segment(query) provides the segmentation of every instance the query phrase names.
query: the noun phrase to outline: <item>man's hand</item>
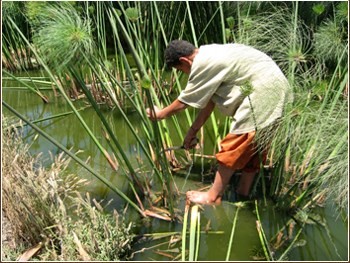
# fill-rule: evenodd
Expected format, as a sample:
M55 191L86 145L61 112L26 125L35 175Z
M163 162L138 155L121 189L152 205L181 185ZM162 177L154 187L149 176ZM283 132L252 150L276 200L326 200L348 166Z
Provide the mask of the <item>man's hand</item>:
M191 149L195 147L198 142L198 140L196 136L196 131L190 128L189 131L188 131L183 143L183 147L186 149Z
M158 108L158 107L154 105L154 107L152 111L151 108L147 108L146 111L148 117L153 121L160 120L164 118L161 116L162 110Z
M174 101L168 106L162 109L160 109L156 106L154 104L154 108L153 110L149 108L146 109L147 116L152 120L154 121L157 120L161 120L171 116L174 114L183 110L188 106L177 99Z
M184 140L184 141L183 145L185 149L189 149L193 148L194 140L196 139L196 135L197 133L204 124L209 117L213 110L214 110L215 104L210 100L206 106L204 107L206 108L201 109L197 116L195 121L192 124Z

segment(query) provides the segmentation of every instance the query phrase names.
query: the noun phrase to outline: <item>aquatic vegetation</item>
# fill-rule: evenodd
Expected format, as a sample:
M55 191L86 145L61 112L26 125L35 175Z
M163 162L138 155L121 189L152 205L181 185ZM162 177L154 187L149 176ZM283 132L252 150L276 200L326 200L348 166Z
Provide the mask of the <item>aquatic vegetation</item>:
M327 19L320 24L315 33L315 45L314 54L321 60L329 63L330 62L335 65L339 62L346 63L348 51L346 47L348 44L347 24L348 22L348 6L344 3L338 3L335 8L335 12L336 14L333 19ZM346 48L346 54L343 57L343 53Z
M9 22L9 19L13 19L17 22L20 29L25 35L29 36L29 33L25 23L25 17L23 14L24 3L22 2L7 1L2 4L2 44L2 62L3 68L5 68L12 71L16 71L36 68L38 66L33 55L31 51L26 44L21 38L17 31L13 29L13 28Z
M88 20L82 19L77 11L67 2L66 4L62 4L58 7L51 5L46 5L37 17L37 23L33 29L33 43L36 47L40 56L51 69L60 73L67 67L74 65L76 68L81 62L80 52L83 52L87 55L91 54L94 49L94 43L91 34L91 26Z
M228 248L226 256L226 261L229 261L230 254L232 249L234 233L235 233L236 225L240 208L244 205L240 204L238 204L237 207L237 209L233 220L231 233L230 238L229 245L228 243Z
M182 235L182 247L181 255L182 261L186 261L186 258L188 258L188 261L197 261L198 259L200 235L200 213L198 205L190 206L190 204L186 204L183 224ZM188 219L189 213L190 212L189 231L188 246L187 250L187 235Z
M3 105L47 139L122 198L125 203L142 217L153 217L169 221L183 221L182 251L173 259L198 260L200 225L200 211L195 207L186 206L184 213L175 209L180 192L174 180L175 171L189 169L176 159L181 155L172 151L163 154L165 148L172 147L176 137L181 142L194 117L193 112L186 110L181 119L175 116L160 122L150 122L145 113L147 107L168 105L172 97L179 94L185 79L174 70L169 72L163 65L162 53L169 40L177 38L187 39L198 45L215 42L237 42L251 45L271 55L285 73L294 91L294 102L285 109L285 114L278 124L269 130L262 131L259 142L262 147L269 145L269 174L260 174L255 187L263 187L263 199L273 199L276 207L295 216L304 208L314 204L321 205L328 199L335 200L341 210L348 207L348 149L348 93L348 77L347 6L343 3L310 5L312 26L300 17L306 4L299 2L282 3L260 2L143 2L121 1L117 2L55 2L49 3L29 2L22 5L6 2L4 12L3 52L4 76L17 81L49 103L36 84L39 80L32 78L18 78L12 71L30 68L30 63L37 63L48 77L45 81L70 107L70 114L74 114L115 175L125 177L128 181L130 197L44 131L34 124L40 120L31 121L4 100ZM206 128L214 131L209 134L204 128L200 132L200 143L203 148L191 156L188 151L184 155L188 164L201 163L203 168L208 161L204 152L204 145L213 144L212 154L218 151L220 139L226 134L230 122L229 118L221 119L213 113ZM122 138L115 136L116 124L105 116L105 110L115 111L123 117L131 136L135 139L138 151L134 158L144 157L134 164L121 145ZM93 133L74 101L82 100L92 108L102 124L102 131ZM265 260L277 259L273 249L258 217L257 231L260 235ZM274 240L276 246L284 250L278 259L283 260L296 242L301 232L301 227L296 237L289 243L289 247L282 246L283 240ZM15 13L25 6L24 15L32 30L27 32ZM234 218L226 260L230 256L238 215L238 208ZM130 112L135 113L141 126L135 130L128 116ZM188 215L190 211L193 216L190 221L191 230L187 232ZM334 11L333 16L323 16ZM109 232L105 234L113 237L114 233ZM188 232L191 238L187 244ZM75 237L74 245L79 246Z

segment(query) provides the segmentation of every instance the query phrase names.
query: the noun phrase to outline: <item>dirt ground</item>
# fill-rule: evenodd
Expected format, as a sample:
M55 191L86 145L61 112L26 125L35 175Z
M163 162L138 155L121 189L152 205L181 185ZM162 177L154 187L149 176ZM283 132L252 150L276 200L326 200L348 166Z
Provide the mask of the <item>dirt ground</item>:
M5 211L2 211L1 216L1 224L2 228L1 231L2 247L6 246L10 248L14 248L16 247L12 232L11 225L6 216L4 212ZM4 256L3 253L3 249L1 249L1 257L3 260Z

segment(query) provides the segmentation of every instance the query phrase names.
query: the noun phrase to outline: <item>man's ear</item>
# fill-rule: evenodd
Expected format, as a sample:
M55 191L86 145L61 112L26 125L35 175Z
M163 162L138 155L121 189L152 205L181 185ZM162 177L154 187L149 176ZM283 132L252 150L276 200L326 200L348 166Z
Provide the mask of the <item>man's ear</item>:
M180 57L179 60L181 63L190 64L191 64L191 60L189 58L185 57Z

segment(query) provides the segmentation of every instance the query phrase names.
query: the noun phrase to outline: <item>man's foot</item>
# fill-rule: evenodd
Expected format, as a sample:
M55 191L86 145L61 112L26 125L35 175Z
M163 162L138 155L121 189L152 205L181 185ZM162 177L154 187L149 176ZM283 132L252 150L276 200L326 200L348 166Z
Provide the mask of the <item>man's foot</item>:
M193 203L199 204L210 205L217 205L221 204L221 196L213 197L208 192L190 191L189 190L186 194L187 200L188 200Z

